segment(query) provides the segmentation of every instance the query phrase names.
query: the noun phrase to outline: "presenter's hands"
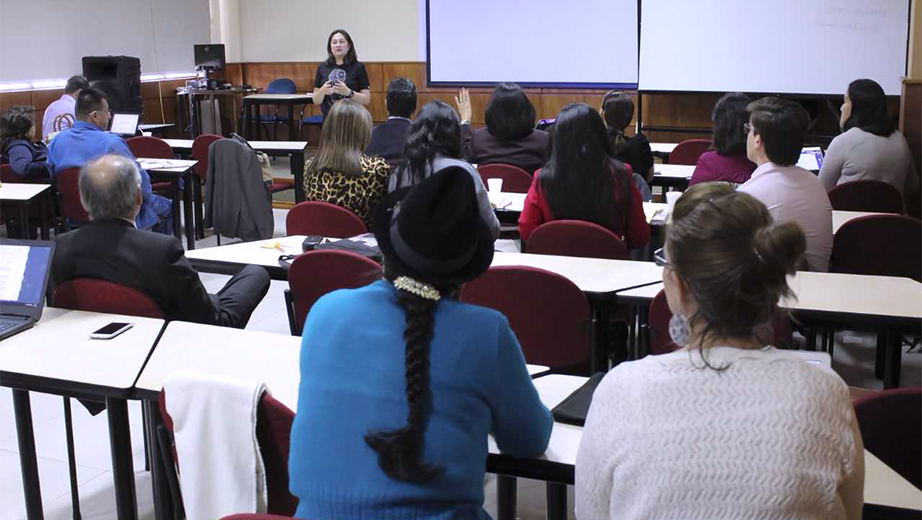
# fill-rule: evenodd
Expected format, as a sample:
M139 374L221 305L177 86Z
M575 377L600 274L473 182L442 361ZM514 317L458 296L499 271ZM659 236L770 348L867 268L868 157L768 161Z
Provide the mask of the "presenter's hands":
M352 90L342 82L338 81L333 84L332 89L333 93L338 94L345 97L349 95Z
M456 105L462 122L470 122L472 119L472 110L469 92L466 88L462 88L459 93L455 98Z
M333 85L331 81L328 81L320 87L319 92L321 94L325 97L331 95L334 91Z

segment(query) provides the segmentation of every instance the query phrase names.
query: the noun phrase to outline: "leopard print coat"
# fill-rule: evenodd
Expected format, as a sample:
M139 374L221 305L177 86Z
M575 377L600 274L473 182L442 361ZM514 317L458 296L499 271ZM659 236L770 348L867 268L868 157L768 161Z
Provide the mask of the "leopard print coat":
M326 202L341 206L351 210L364 222L370 232L375 209L386 190L390 174L390 168L384 159L379 157L371 157L363 155L361 159L362 175L354 177L332 172L308 173L310 160L306 161L305 166L304 184L305 200Z

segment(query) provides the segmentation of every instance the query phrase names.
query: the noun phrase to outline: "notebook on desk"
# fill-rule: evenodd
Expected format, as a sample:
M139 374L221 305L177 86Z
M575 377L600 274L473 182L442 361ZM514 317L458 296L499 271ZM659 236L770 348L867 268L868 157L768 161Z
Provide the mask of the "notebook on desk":
M55 244L51 241L23 240L4 240L0 247L0 340L4 339L32 327L42 314Z

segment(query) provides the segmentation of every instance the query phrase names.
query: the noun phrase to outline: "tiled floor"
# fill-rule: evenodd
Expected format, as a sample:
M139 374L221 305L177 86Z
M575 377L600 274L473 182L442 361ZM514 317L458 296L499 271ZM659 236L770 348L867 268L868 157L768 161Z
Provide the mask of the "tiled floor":
M92 417L77 401L72 401L81 512L84 519L115 519L115 506L108 438L108 427L105 413ZM64 520L72 517L64 433L62 397L33 393L31 397L42 494L46 518ZM0 520L19 520L25 517L18 452L12 406L12 395L9 389L0 387ZM841 333L837 337L834 367L850 385L880 389L881 383L872 376L875 344L872 336ZM283 295L287 282L273 281L266 297L253 313L246 329L288 334L289 330ZM153 519L153 511L149 473L144 471L140 405L135 402L129 404L132 446L134 451L139 511L141 519ZM521 519L545 518L545 485L540 482L520 479L518 486L518 514ZM922 384L922 354L911 353L903 355L903 385ZM202 282L210 292L217 292L230 276L201 273ZM488 475L485 481L486 510L495 517L495 478ZM284 236L285 210L274 210L276 236ZM518 251L517 243L510 240L497 242L497 248L504 251ZM210 247L216 245L216 238L210 236L196 243L197 247ZM274 168L287 171L287 166L281 158ZM572 519L573 491L571 486L569 501Z

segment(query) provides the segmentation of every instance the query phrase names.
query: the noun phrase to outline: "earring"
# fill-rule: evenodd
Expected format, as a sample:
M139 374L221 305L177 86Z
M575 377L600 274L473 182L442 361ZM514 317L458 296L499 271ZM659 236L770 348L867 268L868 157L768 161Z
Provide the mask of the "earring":
M670 337L674 344L681 348L687 345L689 341L691 333L689 322L686 316L682 314L673 314L669 321L668 330Z

